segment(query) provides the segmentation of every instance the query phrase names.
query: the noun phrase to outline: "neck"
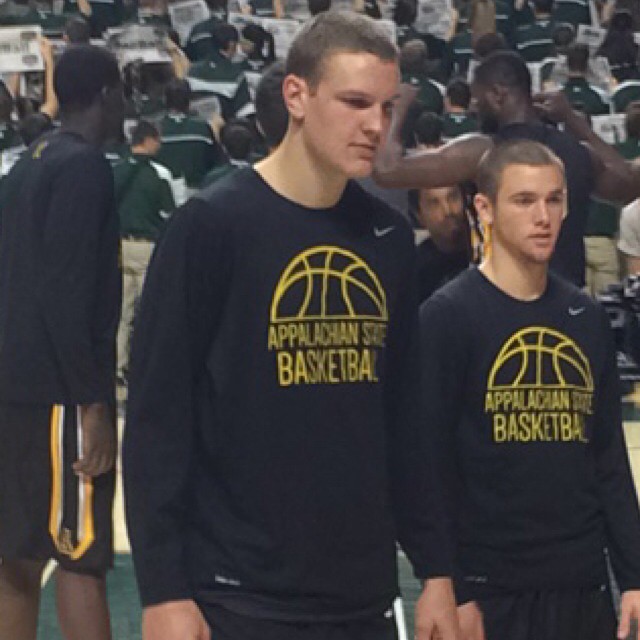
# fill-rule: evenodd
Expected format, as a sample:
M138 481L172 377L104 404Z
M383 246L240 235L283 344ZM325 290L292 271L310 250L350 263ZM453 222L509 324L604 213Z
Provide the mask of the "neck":
M501 126L520 123L524 123L539 122L539 118L530 101L523 100L522 102L515 105L513 107L509 112L503 115L500 122Z
M344 175L336 171L332 171L316 162L305 147L301 134L290 130L276 150L263 161L255 165L255 169L270 186L277 192L292 201L309 208L328 208L334 206L339 200L346 186L347 180Z
M532 263L516 260L504 250L494 244L490 255L480 266L481 271L496 287L515 299L523 301L532 301L538 299L546 289L548 277L548 268L547 264Z
M100 128L92 118L86 117L86 114L71 114L73 115L63 116L61 129L62 131L76 134L80 136L89 143L98 146L102 144L102 138L100 134Z

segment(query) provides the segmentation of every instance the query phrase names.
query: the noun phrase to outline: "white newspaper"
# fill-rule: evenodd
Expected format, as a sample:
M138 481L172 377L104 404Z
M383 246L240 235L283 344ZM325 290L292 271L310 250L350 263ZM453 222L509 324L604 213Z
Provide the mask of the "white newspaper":
M587 45L592 51L598 49L606 36L606 30L599 27L594 27L582 24L579 24L576 40L577 43Z
M171 58L166 48L166 33L163 28L151 25L142 25L132 24L121 28L109 29L107 33L107 46L116 56L121 68L132 62L155 63L171 63Z
M169 16L173 27L177 32L180 38L182 45L186 44L189 35L193 27L197 24L209 18L210 14L207 6L204 0L186 0L182 2L172 3L168 5Z
M595 133L606 142L610 144L614 144L626 141L625 114L620 114L612 114L592 116L592 128Z
M418 13L414 25L415 29L421 33L428 33L444 40L452 27L452 4L451 0L418 0Z
M281 59L285 58L293 40L301 27L301 25L297 20L287 19L262 18L252 15L248 15L236 13L230 13L228 19L229 23L235 26L240 33L245 26L250 23L257 24L273 35L275 46L275 54L277 58Z
M44 62L41 55L38 38L41 34L41 26L27 26L25 27L12 27L0 28L0 73L12 73L44 70Z

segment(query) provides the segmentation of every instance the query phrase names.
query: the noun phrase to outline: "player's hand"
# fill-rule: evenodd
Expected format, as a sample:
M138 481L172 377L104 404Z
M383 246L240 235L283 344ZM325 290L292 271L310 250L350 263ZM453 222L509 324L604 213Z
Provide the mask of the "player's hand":
M572 106L565 94L561 91L550 91L537 94L533 96L533 100L534 106L540 115L556 123L565 123L575 114Z
M111 409L105 403L95 403L88 405L81 405L80 410L82 437L82 450L79 458L72 467L77 475L92 477L100 475L108 471L114 466L116 453L116 430Z
M629 590L622 594L620 606L620 617L617 634L617 638L621 640L625 640L629 635L631 631L631 625L632 619L640 623L640 590Z
M193 600L181 600L167 602L147 607L143 610L142 623L142 634L143 640L211 640L210 630L201 612Z
M485 640L484 627L483 625L482 614L476 602L471 601L459 606L457 610L462 640Z
M415 605L415 640L461 640L455 601L451 580L447 578L435 578L426 581L421 595Z

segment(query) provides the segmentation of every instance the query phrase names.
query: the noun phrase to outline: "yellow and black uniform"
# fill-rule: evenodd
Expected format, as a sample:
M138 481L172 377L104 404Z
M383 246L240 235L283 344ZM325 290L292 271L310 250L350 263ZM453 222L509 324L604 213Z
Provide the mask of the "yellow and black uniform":
M624 441L615 347L606 312L581 290L551 274L545 292L536 300L525 302L514 299L492 284L478 269L471 269L441 289L421 307L423 425L436 442L456 541L457 592L459 600L478 600L483 609L488 640L522 640L533 637L583 640L615 637L615 620L610 599L605 554L607 549L621 591L640 588L640 516ZM573 610L555 609L575 599ZM537 623L539 634L531 632Z
M418 365L413 233L401 216L351 182L337 204L327 209L308 209L277 194L251 167L238 170L197 195L175 213L157 247L147 277L134 338L124 453L125 490L134 562L143 605L194 597L207 615L220 606L241 617L283 623L334 624L383 618L397 593L396 536L406 550L418 576L447 575L449 560L428 459L415 420Z
M102 152L74 134L59 131L35 142L14 167L4 183L0 238L0 462L3 476L0 485L0 556L41 560L53 557L70 570L102 571L111 560L111 508L114 474L106 474L93 480L80 481L72 470L82 434L78 422L78 405L114 402L115 338L120 302L120 275L118 267L118 224L114 204L112 171Z

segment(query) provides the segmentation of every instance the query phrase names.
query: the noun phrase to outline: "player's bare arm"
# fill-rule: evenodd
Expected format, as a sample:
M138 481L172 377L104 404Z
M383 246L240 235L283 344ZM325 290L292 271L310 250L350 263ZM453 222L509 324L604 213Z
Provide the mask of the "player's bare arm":
M617 152L613 146L608 144L593 132L587 120L573 109L562 91L537 94L534 98L534 103L539 111L554 122L563 123L570 132L585 143L590 151L596 174L596 180L594 195L605 200L623 204L629 203L640 196L640 166L626 160Z
M408 85L402 85L398 99L394 106L394 111L388 138L378 153L374 170L374 178L381 186L401 188L434 188L458 184L474 178L477 165L481 157L493 144L489 137L479 134L470 134L459 137L439 149L425 151L407 156L403 155L403 147L401 139L401 131L409 108L415 97L416 89Z

